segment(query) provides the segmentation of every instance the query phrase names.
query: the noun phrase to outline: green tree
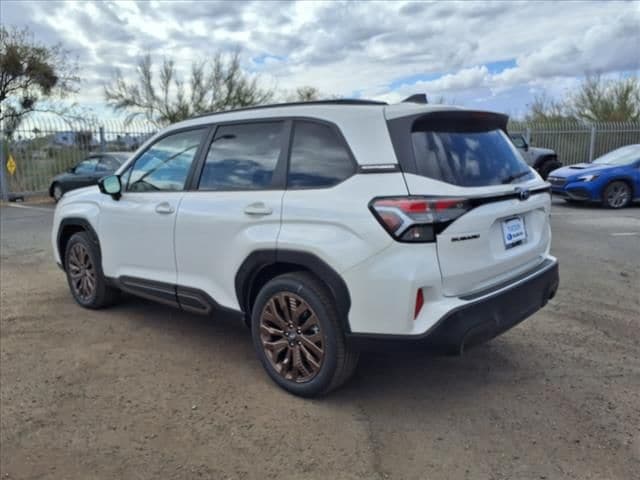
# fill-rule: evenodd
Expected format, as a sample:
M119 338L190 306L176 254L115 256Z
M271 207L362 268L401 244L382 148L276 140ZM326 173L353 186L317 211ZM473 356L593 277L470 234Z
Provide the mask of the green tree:
M599 75L592 75L586 77L579 90L568 99L568 108L574 118L590 122L605 121L634 121L640 119L640 83L637 77L622 78L605 80Z
M0 24L0 129L10 137L25 116L33 112L39 111L63 114L68 111L68 107L57 106L47 101L63 98L76 92L79 82L77 62L71 59L69 52L59 44L49 47L37 42L28 29L7 28Z
M273 89L260 88L258 76L250 76L241 68L239 55L239 51L227 56L218 53L208 60L192 62L187 85L179 74L173 59L165 58L156 74L150 54L141 59L137 67L137 78L133 81L126 80L119 69L110 83L104 87L104 95L107 103L115 110L128 112L127 122L140 115L158 126L169 124L200 114L268 103L274 96Z

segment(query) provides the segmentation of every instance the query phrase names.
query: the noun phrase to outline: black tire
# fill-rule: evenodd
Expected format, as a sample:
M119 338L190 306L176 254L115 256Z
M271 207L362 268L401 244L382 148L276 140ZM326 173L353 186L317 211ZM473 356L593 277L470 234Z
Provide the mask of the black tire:
M342 385L351 377L355 370L359 356L358 352L349 347L345 339L334 302L326 286L314 276L305 272L295 272L278 276L267 283L260 291L253 305L251 319L253 343L260 361L272 380L282 388L293 394L304 397L313 397L326 394ZM312 379L300 382L287 378L276 369L269 357L261 337L261 320L268 302L281 293L295 296L308 304L318 321L324 352L324 356L318 371Z
M543 164L539 167L538 171L541 177L545 180L547 179L549 175L552 171L561 167L561 163L556 160L550 160L543 161Z
M604 188L602 198L603 205L608 208L615 209L623 208L627 206L631 203L632 195L631 187L626 182L617 180L619 181L612 181Z
M54 183L51 187L51 195L56 203L61 199L64 192L62 188L58 183Z
M73 234L67 244L65 251L65 270L70 290L75 301L83 307L91 309L100 309L111 305L116 302L119 297L120 291L108 284L102 271L100 257L99 247L85 231ZM92 287L87 289L88 293L84 296L83 289L77 285L89 285L89 282L83 284L79 278L78 269L83 273L87 272L85 277L93 275ZM79 252L83 252L82 261L86 261L85 267L79 268L77 259L80 258Z

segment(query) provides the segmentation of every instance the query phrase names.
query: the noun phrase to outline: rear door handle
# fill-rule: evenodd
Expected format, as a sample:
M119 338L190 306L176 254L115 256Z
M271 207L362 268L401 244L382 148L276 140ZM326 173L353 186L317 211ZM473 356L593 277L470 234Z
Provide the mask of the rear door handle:
M162 202L156 206L155 211L160 214L170 214L174 213L174 208L167 202Z
M246 206L244 210L245 214L255 216L268 215L272 214L272 209L267 206L262 202L256 202Z

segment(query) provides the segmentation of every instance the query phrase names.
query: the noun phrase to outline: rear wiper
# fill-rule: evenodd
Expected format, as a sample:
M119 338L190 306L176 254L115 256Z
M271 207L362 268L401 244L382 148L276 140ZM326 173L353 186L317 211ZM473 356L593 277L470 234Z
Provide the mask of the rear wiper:
M505 184L511 183L514 181L530 173L530 172L531 171L527 170L509 176L500 181L502 182L500 183Z

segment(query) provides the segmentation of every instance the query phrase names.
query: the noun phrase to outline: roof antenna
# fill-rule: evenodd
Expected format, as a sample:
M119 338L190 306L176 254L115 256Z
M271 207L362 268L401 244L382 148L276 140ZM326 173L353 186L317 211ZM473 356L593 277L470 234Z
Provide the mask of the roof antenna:
M414 94L402 100L402 103L411 103L424 104L428 104L428 102L427 97L425 93L421 93L417 94Z

